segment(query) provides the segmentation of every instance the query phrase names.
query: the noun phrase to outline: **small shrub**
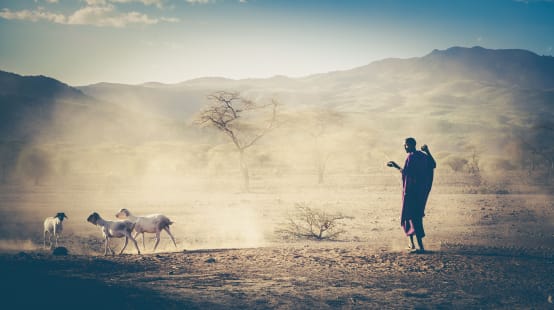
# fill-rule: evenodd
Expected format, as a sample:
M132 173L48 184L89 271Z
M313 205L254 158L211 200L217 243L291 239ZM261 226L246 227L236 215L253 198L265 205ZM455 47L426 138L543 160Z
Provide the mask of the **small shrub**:
M296 212L288 217L288 221L284 226L284 228L277 231L281 235L286 238L322 240L326 239L331 240L336 239L337 237L345 232L344 225L341 221L347 219L351 219L353 218L339 213L329 213L321 210L310 208L304 203L296 203Z

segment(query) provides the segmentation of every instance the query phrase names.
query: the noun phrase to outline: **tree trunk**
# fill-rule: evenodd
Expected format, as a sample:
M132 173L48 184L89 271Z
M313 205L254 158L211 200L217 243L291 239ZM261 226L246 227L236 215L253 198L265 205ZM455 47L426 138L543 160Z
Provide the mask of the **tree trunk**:
M324 183L325 167L324 165L320 165L318 168L318 184L320 185Z
M243 191L248 192L249 190L249 172L248 165L246 161L244 150L239 150L240 158L240 167L243 178Z
M324 183L325 174L326 164L324 156L319 148L316 147L315 160L317 168L318 178L318 184L320 185Z

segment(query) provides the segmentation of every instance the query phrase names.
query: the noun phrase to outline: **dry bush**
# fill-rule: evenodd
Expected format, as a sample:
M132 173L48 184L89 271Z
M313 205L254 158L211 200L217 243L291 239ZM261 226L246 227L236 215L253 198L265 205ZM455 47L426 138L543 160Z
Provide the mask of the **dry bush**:
M346 232L344 229L344 224L340 221L348 219L352 219L352 217L344 215L340 213L329 213L322 210L310 208L307 203L295 203L296 209L294 213L288 216L287 223L283 225L282 229L277 230L277 233L281 235L284 238L323 240L333 240L337 238L342 234Z
M468 164L468 160L465 159L457 156L452 156L447 159L446 164L455 172L461 172Z

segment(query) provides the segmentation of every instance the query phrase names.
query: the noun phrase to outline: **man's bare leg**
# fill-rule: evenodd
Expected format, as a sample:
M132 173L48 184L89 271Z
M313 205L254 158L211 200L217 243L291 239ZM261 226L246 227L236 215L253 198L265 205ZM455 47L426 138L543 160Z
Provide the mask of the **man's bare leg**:
M418 236L416 236L418 245L419 247L419 252L422 253L425 251L424 246L422 240L422 238ZM412 241L413 243L413 240Z
M416 249L413 238L413 235L411 235L409 236L410 242L410 244L408 246L408 250L410 250L411 251Z

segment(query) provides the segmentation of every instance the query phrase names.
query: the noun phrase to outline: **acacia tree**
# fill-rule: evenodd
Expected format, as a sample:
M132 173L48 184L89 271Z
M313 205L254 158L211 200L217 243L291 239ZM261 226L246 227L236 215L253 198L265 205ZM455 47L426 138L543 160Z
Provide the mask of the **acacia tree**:
M200 112L197 121L201 125L214 127L223 133L231 140L239 154L239 164L243 179L243 190L249 191L249 171L245 153L247 149L251 147L274 127L276 119L277 102L274 100L267 104L260 104L247 99L241 96L238 92L219 91L211 94L207 97L211 104ZM260 121L262 114L270 113L269 119Z
M541 170L546 175L548 179L554 177L554 147L549 143L545 143L545 141L551 141L554 137L554 123L546 121L542 121L528 129L528 131L522 133L517 136L517 141L520 145L524 157L523 162L524 166L527 166L527 171L528 175L532 175L537 168L546 168Z
M313 143L314 159L318 175L318 184L323 184L328 161L331 156L331 151L325 146L329 141L328 135L331 127L334 126L340 125L343 119L343 115L335 110L328 108L324 109L318 109L310 112L309 120L312 122L311 127L308 131L312 138Z

